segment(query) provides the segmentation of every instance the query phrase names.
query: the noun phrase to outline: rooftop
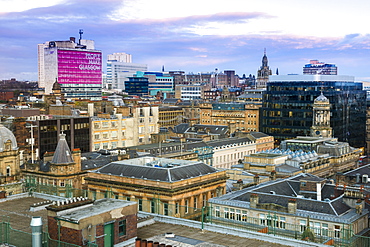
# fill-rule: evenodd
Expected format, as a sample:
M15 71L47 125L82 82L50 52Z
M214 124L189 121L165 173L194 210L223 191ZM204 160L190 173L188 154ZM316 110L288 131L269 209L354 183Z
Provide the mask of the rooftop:
M112 175L126 177L166 182L173 182L218 172L215 168L209 166L201 162L175 159L171 159L151 157L144 157L140 158L118 161L109 164L92 172L96 173Z
M61 211L58 215L59 218L78 223L81 219L88 218L94 215L98 215L112 210L122 208L131 205L136 204L136 202L131 201L117 200L119 199L104 198L106 199L102 199L94 201L94 203L88 204L88 206L77 207L72 209L65 210L65 212Z
M281 247L285 246L278 244L265 242L258 240L251 239L234 236L208 231L201 232L201 229L194 228L189 226L177 225L155 222L154 224L138 228L137 237L143 239L158 241L162 241L159 243L168 243L166 242L162 242L165 233L173 233L177 236L190 239L199 246L217 246L215 244L232 247L239 247L241 242L245 246ZM0 199L0 209L3 220L8 218L11 226L14 229L24 231L31 233L30 223L32 216L41 216L43 221L44 230L46 230L47 222L47 212L45 209L34 212L29 211L30 206L36 203L45 201L46 200L41 198L27 197L6 201ZM10 237L10 243L14 241L22 241L22 235L15 235ZM193 245L187 245L183 242L180 244L176 244L176 246L195 246ZM204 245L198 245L202 243Z

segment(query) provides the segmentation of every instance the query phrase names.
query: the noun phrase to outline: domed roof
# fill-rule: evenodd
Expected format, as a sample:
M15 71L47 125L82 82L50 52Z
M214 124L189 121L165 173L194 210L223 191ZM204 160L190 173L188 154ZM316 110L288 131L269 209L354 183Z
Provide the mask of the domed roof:
M17 150L17 142L15 137L13 133L7 128L1 124L0 125L0 152L2 152L4 151L5 143L7 143L10 139L11 145L11 150Z
M322 92L321 93L314 101L314 103L329 103L329 100L324 96Z

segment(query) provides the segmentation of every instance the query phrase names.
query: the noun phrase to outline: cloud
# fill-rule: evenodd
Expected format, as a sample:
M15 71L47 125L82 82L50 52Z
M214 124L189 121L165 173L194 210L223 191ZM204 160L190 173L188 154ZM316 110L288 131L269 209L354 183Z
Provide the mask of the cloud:
M352 34L349 34L345 36L341 39L335 44L335 47L340 50L351 49L370 49L370 34L363 35L361 34L356 33Z
M163 64L167 69L191 71L195 72L212 70L216 67L220 69L234 69L240 74L255 74L261 63L264 48L267 48L268 59L274 72L277 66L281 74L288 73L301 73L302 66L311 59L318 59L331 63L342 62L347 57L354 57L354 62L347 65L343 62L342 67L349 67L353 72L356 68L354 64L366 71L365 67L369 65L370 35L350 34L344 37L321 37L290 35L282 35L280 30L266 31L262 34L254 33L248 34L226 35L222 30L216 35L204 35L196 30L203 29L216 29L225 24L228 28L235 24L253 24L253 21L262 19L266 20L277 18L264 12L218 12L211 14L183 16L182 17L157 19L153 18L131 19L129 14L123 19L118 18L116 10L131 2L116 0L103 1L95 0L81 0L77 1L69 1L52 6L32 9L26 11L0 14L0 74L0 79L21 76L25 77L34 75L32 79L36 79L37 71L37 44L52 40L68 40L70 36L78 36L78 29L84 29L83 38L95 40L96 48L103 51L103 56L115 52L126 52L133 55L133 62L148 64L150 70L160 69ZM365 76L363 72L358 69L359 73Z

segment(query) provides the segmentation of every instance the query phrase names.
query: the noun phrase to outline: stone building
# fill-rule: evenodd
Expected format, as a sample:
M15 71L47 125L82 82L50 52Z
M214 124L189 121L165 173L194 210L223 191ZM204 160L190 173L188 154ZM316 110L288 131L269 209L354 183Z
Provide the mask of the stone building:
M235 124L235 130L238 131L248 132L253 131L259 131L259 111L260 105L251 103L241 103L232 102L228 103L206 103L200 104L200 124L215 125L224 125Z
M102 199L94 201L90 199L77 197L56 202L47 207L48 231L51 239L58 240L78 246L91 246L87 243L94 243L96 247L114 246L118 245L123 246L133 242L137 235L137 204L133 202L114 199Z
M236 191L217 198L213 198L209 200L213 209L212 216L212 221L224 224L234 224L242 226L247 229L257 229L261 232L267 233L267 232L288 237L303 238L305 231L310 231L314 239L320 240L323 242L330 240L337 242L350 238L355 234L359 233L368 227L368 210L363 207L363 200L357 201L357 199L352 203L351 198L344 194L336 195L335 191L336 185L331 182L313 175L304 173L288 178L271 181L255 186Z
M173 127L183 122L184 113L182 108L177 106L161 106L163 107L159 107L158 118L158 123L160 127L165 128Z
M92 151L97 151L100 149L112 149L152 143L151 142L151 135L159 132L158 121L159 114L158 113L158 106L138 105L139 106L123 107L119 107L115 109L116 114L112 115L106 114L92 117L91 122L92 127L91 130L91 143Z
M22 166L22 172L26 182L26 186L31 192L36 190L41 192L50 193L50 189L53 189L53 194L66 197L72 197L74 188L78 189L82 188L83 177L86 172L81 170L81 152L78 148L71 151L66 140L66 134L60 134L59 140L55 152L45 153L43 160L39 160L33 163L29 161Z
M211 198L222 195L226 193L226 175L225 171L219 171L201 162L171 159L148 157L113 162L105 166L94 171L89 172L85 180L90 198L94 198L109 197L134 201L138 203L139 211L143 211L178 217L193 219L200 217L202 207L206 206L207 201Z
M0 124L0 190L4 192L5 191L7 195L17 194L23 192L21 177L20 165L19 152L15 136L9 129Z

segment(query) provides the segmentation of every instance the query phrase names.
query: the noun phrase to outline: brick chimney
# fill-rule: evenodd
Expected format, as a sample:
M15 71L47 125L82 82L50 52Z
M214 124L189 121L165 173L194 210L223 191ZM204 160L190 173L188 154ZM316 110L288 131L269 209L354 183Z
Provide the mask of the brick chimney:
M358 199L355 206L356 212L357 214L361 215L364 207L364 201L360 199Z
M276 180L276 172L274 169L272 172L271 170L270 179L271 180Z
M256 174L254 177L254 182L255 184L259 184L259 176Z
M259 198L258 194L254 193L253 192L250 196L250 207L253 208L257 208L257 206L259 202Z

